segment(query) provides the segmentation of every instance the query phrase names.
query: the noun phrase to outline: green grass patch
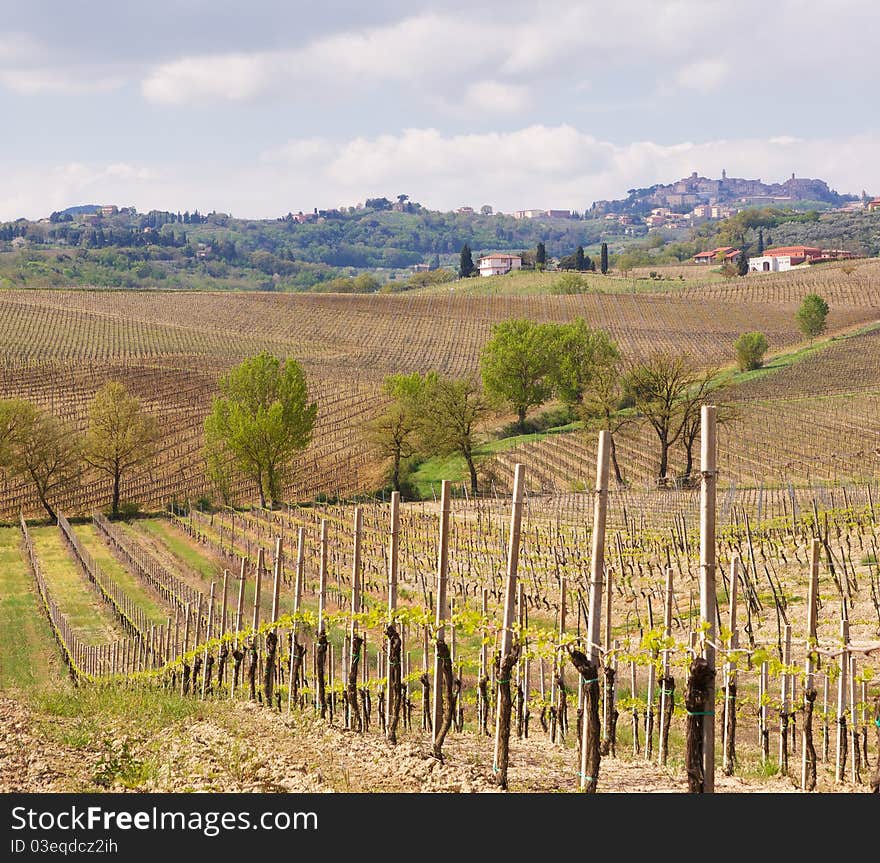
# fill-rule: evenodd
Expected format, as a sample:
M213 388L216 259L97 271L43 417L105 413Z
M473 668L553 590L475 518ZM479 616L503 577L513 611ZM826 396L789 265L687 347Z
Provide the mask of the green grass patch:
M26 689L45 685L56 678L60 666L59 658L52 639L51 629L43 613L33 580L20 548L22 538L19 529L11 528L0 528L0 689Z
M161 518L139 520L128 527L136 539L139 532L150 536L159 541L171 554L176 559L187 568L199 574L208 584L212 581L222 578L222 567L216 562L208 558L192 544L189 538L166 520Z
M441 481L445 479L455 482L467 481L469 475L464 458L458 454L431 457L422 462L406 477L422 498L429 499L434 495L439 496ZM583 429L584 423L579 421L539 432L502 438L485 442L473 451L478 464L480 458L488 457L513 448L518 445L542 440L560 434L564 434Z
M57 526L32 528L30 533L50 591L80 638L88 645L103 644L124 636L108 605L101 600L93 587L88 583L79 566L70 553Z
M108 546L101 538L92 524L85 524L74 527L77 536L101 569L121 587L129 598L146 616L149 622L158 625L165 623L169 615L168 609L146 589L142 582L138 579L116 559Z

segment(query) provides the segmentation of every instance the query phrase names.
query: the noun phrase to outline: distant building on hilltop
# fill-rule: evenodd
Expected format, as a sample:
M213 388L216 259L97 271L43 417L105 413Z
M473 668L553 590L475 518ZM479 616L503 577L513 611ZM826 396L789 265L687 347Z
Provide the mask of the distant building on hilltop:
M522 266L522 260L521 256L504 253L496 253L483 256L479 259L478 268L481 276L485 276L502 275L521 268Z
M749 272L782 272L803 264L812 264L835 260L854 259L858 257L855 253L848 250L832 249L822 249L817 247L799 246L786 246L767 250L763 256L749 258Z
M514 211L513 215L515 219L529 219L544 217L545 211L540 209L527 209L525 210Z
M880 211L880 196L870 201L866 204L866 208L868 212Z

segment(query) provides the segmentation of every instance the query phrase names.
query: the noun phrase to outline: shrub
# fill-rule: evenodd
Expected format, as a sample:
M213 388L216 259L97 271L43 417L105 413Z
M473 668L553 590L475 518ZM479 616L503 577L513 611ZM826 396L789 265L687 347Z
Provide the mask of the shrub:
M549 292L552 294L575 294L584 292L587 287L585 280L575 272L566 272L550 285Z
M763 367L764 357L769 346L766 336L760 332L743 333L735 343L739 371L750 371Z

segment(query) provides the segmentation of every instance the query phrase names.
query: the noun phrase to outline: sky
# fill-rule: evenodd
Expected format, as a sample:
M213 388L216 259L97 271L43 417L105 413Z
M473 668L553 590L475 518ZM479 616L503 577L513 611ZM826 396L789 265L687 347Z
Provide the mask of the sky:
M246 218L266 218L405 194L433 209L488 205L505 212L529 208L587 209L594 200L625 197L627 189L676 180L693 172L781 181L792 175L822 178L840 192L880 194L880 64L876 58L880 8L875 0L660 0L497 2L386 0L309 3L274 0L151 0L146 4L114 0L0 0L0 220L40 217L75 204L113 204L148 209L219 211Z

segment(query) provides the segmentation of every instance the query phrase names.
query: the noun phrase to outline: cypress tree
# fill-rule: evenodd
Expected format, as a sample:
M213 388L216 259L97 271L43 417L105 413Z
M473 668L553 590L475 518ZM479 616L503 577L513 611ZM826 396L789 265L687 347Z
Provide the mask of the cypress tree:
M462 247L460 255L459 275L463 278L469 277L473 272L475 268L473 261L471 249L466 242Z
M535 260L536 266L541 269L543 269L546 263L546 251L544 242L540 241L536 245Z
M763 230L759 228L758 238L757 243L757 256L759 257L763 256L765 247L764 245Z
M606 242L602 242L600 254L600 271L604 276L608 271L608 247Z
M585 263L585 255L584 250L582 246L578 246L576 250L575 257L575 270L582 271L586 268Z
M748 258L746 256L744 250L739 256L737 260L737 274L740 276L744 276L748 274L749 270Z

